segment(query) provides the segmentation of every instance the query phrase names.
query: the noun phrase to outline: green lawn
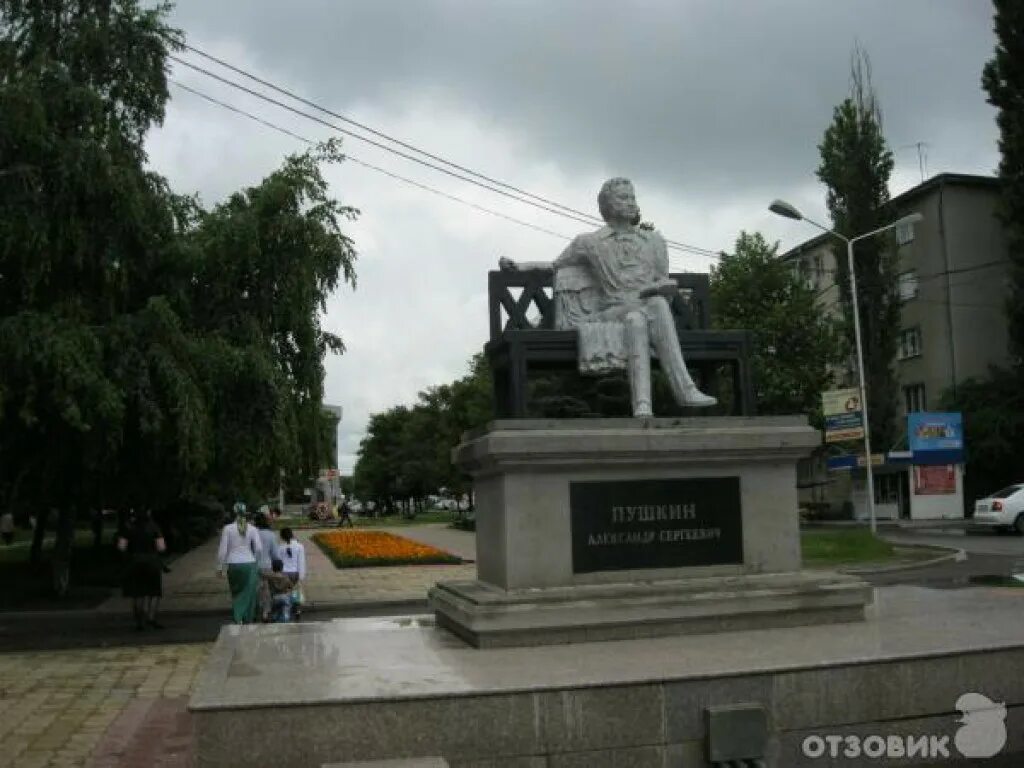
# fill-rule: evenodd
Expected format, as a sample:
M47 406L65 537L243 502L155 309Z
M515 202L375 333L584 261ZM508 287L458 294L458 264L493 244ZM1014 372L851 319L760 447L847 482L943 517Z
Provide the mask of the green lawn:
M93 608L115 592L121 581L124 564L112 544L113 531L110 527L104 531L101 549L94 549L92 531L76 528L71 561L71 587L65 598L56 598L52 592L51 571L51 558L55 536L49 532L44 539L42 564L34 566L29 562L32 531L17 530L14 544L7 546L0 544L0 579L7 587L0 591L0 611L79 608Z
M881 562L897 559L899 554L891 544L875 536L867 528L850 528L838 530L814 530L802 532L801 541L803 561L807 565L835 565L874 562Z
M15 531L15 541L10 545L4 545L0 542L0 563L20 562L28 559L32 538L32 532L20 529ZM91 547L93 542L93 536L91 531L77 528L74 533L74 548L81 548ZM55 534L49 531L44 538L43 550L46 554L54 548ZM108 543L113 534L111 530L105 530L103 542Z

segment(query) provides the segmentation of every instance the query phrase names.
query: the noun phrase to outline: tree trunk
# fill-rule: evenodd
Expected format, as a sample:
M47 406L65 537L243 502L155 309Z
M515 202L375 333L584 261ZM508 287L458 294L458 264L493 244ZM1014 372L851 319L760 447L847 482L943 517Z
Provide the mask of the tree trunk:
M91 526L93 537L93 545L94 549L100 549L102 545L103 523L103 509L94 509L91 513Z
M24 479L28 476L28 467L26 466L20 470L16 478L12 484L11 489L6 500L8 511L17 518L16 512L18 508L19 496Z
M56 529L56 537L52 562L53 590L58 597L64 597L67 593L70 581L70 564L74 533L74 525L77 511L75 506L61 508L58 517Z
M40 564L42 560L42 547L46 528L50 515L50 509L37 513L30 552L30 563L34 565Z

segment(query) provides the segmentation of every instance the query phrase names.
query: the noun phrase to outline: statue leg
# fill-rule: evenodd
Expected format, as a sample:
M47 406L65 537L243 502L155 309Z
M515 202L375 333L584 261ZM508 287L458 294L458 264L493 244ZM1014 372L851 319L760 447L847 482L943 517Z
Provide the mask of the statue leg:
M678 404L687 406L706 407L715 405L718 400L699 391L692 379L686 366L680 347L670 308L663 297L657 296L648 300L645 306L650 329L650 335L673 394Z
M650 343L648 331L648 319L642 311L635 310L627 313L625 320L626 342L628 356L629 376L633 414L636 417L648 417L653 416L651 390L650 361Z

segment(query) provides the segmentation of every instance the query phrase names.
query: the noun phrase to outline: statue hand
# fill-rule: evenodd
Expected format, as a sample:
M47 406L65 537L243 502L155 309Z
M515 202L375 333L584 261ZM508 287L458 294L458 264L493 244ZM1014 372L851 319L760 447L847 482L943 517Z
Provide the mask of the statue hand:
M500 257L499 260L499 268L503 271L518 271L518 265L512 260L506 257Z

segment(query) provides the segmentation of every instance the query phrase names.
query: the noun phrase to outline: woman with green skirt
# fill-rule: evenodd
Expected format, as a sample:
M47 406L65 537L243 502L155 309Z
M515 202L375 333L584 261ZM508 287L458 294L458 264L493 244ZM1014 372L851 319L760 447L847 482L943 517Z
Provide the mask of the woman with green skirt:
M261 551L261 542L255 527L247 522L245 514L245 504L237 503L234 508L236 520L225 525L222 531L218 555L218 576L223 575L226 568L229 587L232 598L232 610L234 622L239 624L252 623L256 621L260 580L260 575L257 564L258 557Z

